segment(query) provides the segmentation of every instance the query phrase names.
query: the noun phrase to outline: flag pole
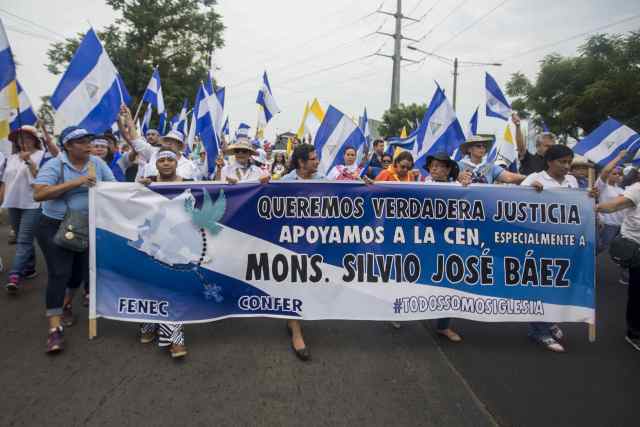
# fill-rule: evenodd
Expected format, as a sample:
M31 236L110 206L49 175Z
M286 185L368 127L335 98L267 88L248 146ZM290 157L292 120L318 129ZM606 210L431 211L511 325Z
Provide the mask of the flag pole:
M140 101L135 113L133 121L135 123L139 115L142 105L144 102L144 94L143 92L143 96ZM157 66L156 64L153 68L152 73L152 79L153 77L153 72L156 70ZM145 90L146 92L146 87Z
M590 343L596 342L596 333L595 314L594 310L594 322L588 324L588 339ZM589 187L592 191L595 181L595 167L588 167L588 179ZM596 281L594 281L594 287L597 286ZM595 294L595 287L594 289L594 296Z

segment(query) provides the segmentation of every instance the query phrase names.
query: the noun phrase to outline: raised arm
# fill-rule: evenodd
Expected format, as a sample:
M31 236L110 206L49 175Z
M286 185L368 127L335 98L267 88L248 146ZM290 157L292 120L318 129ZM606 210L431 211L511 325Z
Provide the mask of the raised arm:
M606 183L609 175L621 160L626 156L627 152L627 150L621 150L617 156L613 159L605 166L601 172L600 177L601 181L605 183Z
M44 142L49 152L53 157L57 157L59 155L60 151L57 145L53 141L46 128L42 120L38 120L37 126L42 132L44 138Z
M527 148L525 143L523 134L521 128L521 120L517 113L513 112L511 119L515 126L515 133L516 145L519 159L522 160L527 152Z
M123 104L120 109L120 113L118 117L118 126L121 134L125 140L129 143L132 148L145 162L149 162L154 152L153 148L144 138L139 135L130 111L127 106Z
M596 212L601 213L611 213L619 211L624 209L636 207L633 201L623 196L619 196L607 202L601 203L596 206Z

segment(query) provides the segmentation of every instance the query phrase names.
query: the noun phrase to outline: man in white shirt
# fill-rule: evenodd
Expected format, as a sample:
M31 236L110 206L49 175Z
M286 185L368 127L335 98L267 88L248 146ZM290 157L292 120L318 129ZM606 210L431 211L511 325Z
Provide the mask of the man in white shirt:
M234 156L234 160L222 168L217 167L215 174L215 181L219 180L234 184L241 182L267 182L270 177L269 173L257 166L251 164L250 157L256 154L256 150L247 138L239 136L233 144L229 145L225 151L225 154Z
M640 245L640 183L635 183L624 190L623 194L607 202L600 203L596 207L596 212L601 213L611 213L618 212L624 209L629 209L622 223L621 230L621 236ZM629 272L628 300L626 311L627 331L625 339L634 349L640 351L640 268L636 267L630 267ZM635 249L640 251L640 246Z

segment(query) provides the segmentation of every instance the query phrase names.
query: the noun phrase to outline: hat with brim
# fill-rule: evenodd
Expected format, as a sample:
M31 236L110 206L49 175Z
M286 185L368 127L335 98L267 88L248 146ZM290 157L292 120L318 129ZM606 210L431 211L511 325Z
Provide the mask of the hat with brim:
M66 144L80 139L86 138L93 139L94 135L85 129L77 126L69 126L62 131L59 138L61 146Z
M494 141L493 138L484 136L477 135L473 135L468 137L464 143L460 145L459 150L464 154L468 154L470 147L476 144L480 143L485 145L487 152L490 151Z
M451 168L449 175L449 179L457 179L459 172L459 167L456 161L452 160L446 152L440 152L433 154L426 157L425 167L428 171L430 165L432 161L436 160L444 162Z
M235 142L231 144L225 149L224 153L227 154L233 155L236 150L248 150L254 155L256 154L256 150L249 140L245 138L238 138Z
M166 134L167 135L162 136L162 140L168 140L177 142L183 145L184 145L184 136L181 132L174 130L170 131Z
M23 125L23 126L12 131L11 132L8 137L9 140L14 143L17 143L19 139L19 135L22 133L30 135L37 140L39 139L38 132L36 128L32 126L27 125Z

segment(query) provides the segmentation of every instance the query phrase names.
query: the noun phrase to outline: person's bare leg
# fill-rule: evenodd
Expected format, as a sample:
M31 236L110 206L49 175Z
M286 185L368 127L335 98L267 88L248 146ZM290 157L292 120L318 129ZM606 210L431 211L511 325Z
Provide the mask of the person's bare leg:
M291 331L292 344L295 350L300 350L305 348L306 346L303 335L300 323L298 320L287 320L288 326Z

